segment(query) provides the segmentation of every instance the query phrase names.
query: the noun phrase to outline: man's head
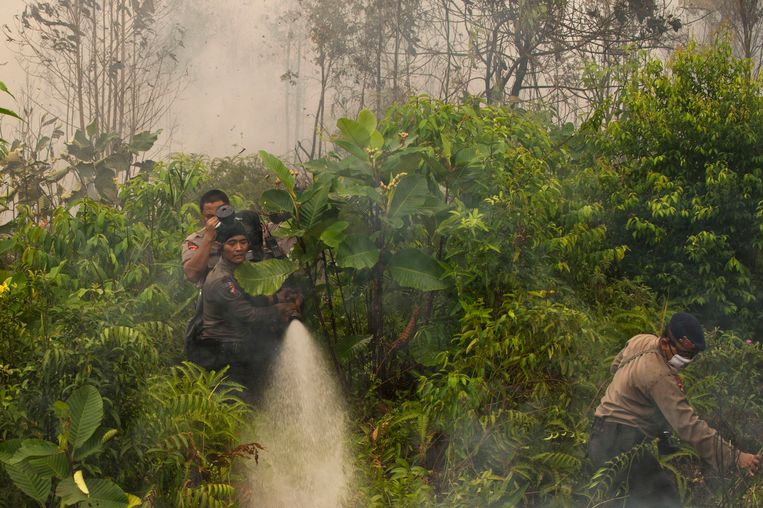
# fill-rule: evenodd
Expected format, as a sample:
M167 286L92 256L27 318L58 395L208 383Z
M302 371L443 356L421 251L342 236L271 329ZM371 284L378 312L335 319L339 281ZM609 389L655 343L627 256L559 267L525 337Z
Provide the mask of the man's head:
M235 221L228 227L222 228L218 233L218 240L223 244L222 253L223 257L228 261L236 265L240 264L246 260L246 255L249 248L249 242L246 235L246 231L243 225L240 221Z
M229 199L226 193L218 189L212 189L202 195L199 200L199 207L202 217L202 223L206 223L210 218L214 217L216 211L220 206L229 204Z
M706 349L703 328L695 316L685 312L680 312L673 315L670 321L663 331L661 339L661 343L664 351L670 363L680 363L683 365L688 364L695 355ZM671 359L675 356L680 357L680 361Z

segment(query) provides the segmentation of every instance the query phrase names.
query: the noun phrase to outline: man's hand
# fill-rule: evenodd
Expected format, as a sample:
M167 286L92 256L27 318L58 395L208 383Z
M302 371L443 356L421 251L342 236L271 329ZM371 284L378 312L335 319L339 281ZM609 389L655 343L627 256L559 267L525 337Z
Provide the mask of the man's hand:
M219 222L219 220L215 215L207 220L204 226L204 236L206 240L207 238L211 242L215 240L216 234L216 228Z
M297 304L298 308L300 306L303 300L302 294L300 292L290 288L283 288L276 293L277 302L281 303L288 302Z
M755 474L759 469L761 460L759 456L757 455L744 452L740 452L737 461L737 466L741 469L746 470L747 474L751 476Z
M298 305L295 303L280 303L274 305L274 306L278 312L281 319L284 324L288 324L292 319L299 319L301 316Z

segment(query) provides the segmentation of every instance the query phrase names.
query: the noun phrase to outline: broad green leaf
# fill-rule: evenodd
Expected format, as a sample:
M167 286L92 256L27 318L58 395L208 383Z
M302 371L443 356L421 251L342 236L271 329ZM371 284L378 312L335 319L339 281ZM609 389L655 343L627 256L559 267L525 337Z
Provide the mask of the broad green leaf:
M383 205L383 196L379 188L368 184L360 179L345 177L338 177L336 181L336 186L335 195L340 198L366 197L370 198L379 205Z
M129 150L134 153L142 152L150 150L153 146L158 138L160 132L154 132L144 131L134 135L128 146Z
M369 134L374 132L377 126L377 119L374 113L368 109L364 109L359 112L357 119L358 124L364 128Z
M358 159L365 162L369 162L369 157L367 152L362 148L357 146L350 141L340 140L336 140L335 144L343 149Z
M128 153L123 152L119 152L111 155L106 158L102 161L104 166L116 172L126 172L130 167L132 160L132 156Z
M325 185L314 186L300 196L300 209L299 222L298 226L303 229L308 230L313 226L320 221L323 215L328 208L328 201L329 187Z
M74 447L73 459L78 462L79 462L90 456L100 452L103 448L103 431L98 430L84 443L82 445Z
M80 162L75 166L72 167L79 175L82 178L86 180L91 179L95 177L95 168L93 164Z
M334 249L338 248L340 244L346 237L344 231L349 225L349 223L345 221L337 221L326 228L320 235L320 240L329 247Z
M263 192L261 200L268 211L276 212L279 211L293 212L293 206L292 199L288 192L280 189L270 189Z
M0 239L0 254L2 254L16 247L16 240L12 238L8 238L6 239Z
M120 139L116 133L101 133L95 141L94 146L97 153L101 153L107 149L109 145L112 141Z
M46 476L35 473L29 464L25 462L21 462L17 464L5 464L7 474L18 488L27 495L41 504L46 501L50 493L52 486L52 475Z
M236 273L236 278L246 292L252 295L271 295L278 291L281 286L289 275L298 269L298 265L292 261L287 259L269 259L255 263L244 263L237 268Z
M23 439L20 449L16 452L16 457L21 456L22 460L29 457L46 456L58 453L60 450L56 444L48 441L37 439Z
M120 487L110 480L104 479L82 479L81 483L85 483L89 494L85 494L75 481L72 476L60 481L56 489L56 495L67 505L73 505L79 503L79 508L96 508L128 508L130 501L128 495Z
M414 174L403 177L396 186L388 211L388 217L393 221L415 213L424 205L429 194L426 178L422 176Z
M32 470L41 475L46 476L53 476L60 479L67 477L70 473L70 465L67 457L64 451L59 450L58 452L52 455L33 457L27 460Z
M291 195L294 192L295 178L281 160L265 151L261 149L258 153L266 169L267 169L273 174L280 179L284 186Z
M370 140L371 132L358 122L348 118L340 118L337 122L337 126L342 134L343 139L349 142L358 148L363 149L367 147Z
M358 269L371 268L379 261L380 251L367 236L354 236L346 239L340 245L337 252L336 261L338 265L343 268L353 268Z
M10 439L0 442L0 462L7 463L12 460L16 453L21 447L23 439Z
M456 153L455 162L455 166L468 166L473 164L479 161L476 150L472 147L466 147L461 149Z
M95 155L94 149L90 141L86 136L84 132L78 129L69 143L66 143L67 151L68 153L81 161L90 161L94 159Z
M375 149L381 149L384 144L384 138L382 134L378 131L374 130L371 135L369 145L370 148Z
M413 174L421 164L422 158L422 154L417 151L409 150L393 153L384 159L379 170L379 174L384 178L391 178L395 175L404 172L409 174Z
M71 425L69 431L69 443L76 449L83 445L95 432L100 425L103 417L103 401L97 389L90 385L83 385L72 394L67 401L70 409L70 417Z
M399 284L404 287L408 287L424 291L442 290L449 286L442 280L444 271L441 265L433 258L429 255L417 249L409 248L401 251L391 257L387 267L393 279Z
M55 495L60 498L66 506L74 505L88 500L88 497L76 484L73 477L68 477L59 482L56 488Z

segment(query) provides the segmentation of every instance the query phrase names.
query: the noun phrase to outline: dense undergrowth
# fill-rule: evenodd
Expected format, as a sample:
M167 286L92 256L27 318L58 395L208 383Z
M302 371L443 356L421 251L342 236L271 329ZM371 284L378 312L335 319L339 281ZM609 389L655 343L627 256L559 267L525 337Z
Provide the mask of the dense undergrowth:
M363 506L595 506L606 492L608 471L590 472L584 453L592 414L608 380L609 360L632 334L658 331L672 309L690 308L711 328L710 349L686 370L687 396L700 413L741 448L758 452L763 421L763 352L760 339L761 236L763 232L763 107L759 80L720 43L712 48L690 47L676 54L666 67L651 61L635 67L618 98L600 108L617 112L610 122L597 115L580 129L552 127L541 113L486 106L476 99L457 106L418 96L390 110L380 122L369 111L338 122L337 151L307 165L314 181L304 189L280 161L263 152L260 160L211 162L181 154L140 173L121 186L116 200L78 197L55 207L20 206L0 242L0 481L4 506L77 504L81 500L80 480L107 506L227 506L258 495L248 491L236 463L255 459L259 445L244 441L251 409L235 397L237 388L218 373L206 373L182 360L182 335L197 291L184 281L179 262L179 243L198 223L194 199L205 189L223 184L241 207L252 205L293 215L281 231L300 239L288 265L267 265L275 281L296 270L310 287L306 316L338 367L352 407L358 480L351 503ZM674 471L687 505L761 506L763 479L711 473L685 448L664 462ZM261 175L265 167L281 179L273 189L241 177L248 169Z

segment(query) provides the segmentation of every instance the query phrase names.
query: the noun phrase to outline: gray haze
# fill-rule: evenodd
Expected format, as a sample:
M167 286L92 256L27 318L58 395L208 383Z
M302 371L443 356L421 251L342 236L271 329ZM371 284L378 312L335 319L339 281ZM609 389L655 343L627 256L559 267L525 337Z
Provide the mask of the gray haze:
M299 119L308 113L301 105L311 108L315 98L304 96L300 99L296 96L304 83L310 83L311 66L303 61L300 68L300 86L289 86L279 77L296 65L293 58L291 64L287 63L284 43L279 41L278 30L285 31L284 24L277 21L279 12L284 9L284 2L272 0L182 0L166 23L179 23L187 29L185 51L177 56L187 68L186 73L178 76L185 84L170 113L160 126L163 130L159 143L163 152L177 151L201 153L217 156L234 155L244 148L248 154L264 149L277 154L288 154L297 137L309 137L311 123ZM0 45L0 78L13 92L25 89L25 75L9 43L4 38ZM23 11L25 0L0 0L0 23L14 26L13 17ZM8 99L1 98L0 106L15 107ZM287 93L288 93L290 120L285 119ZM12 137L7 124L4 130L6 138ZM44 88L37 92L44 97Z

